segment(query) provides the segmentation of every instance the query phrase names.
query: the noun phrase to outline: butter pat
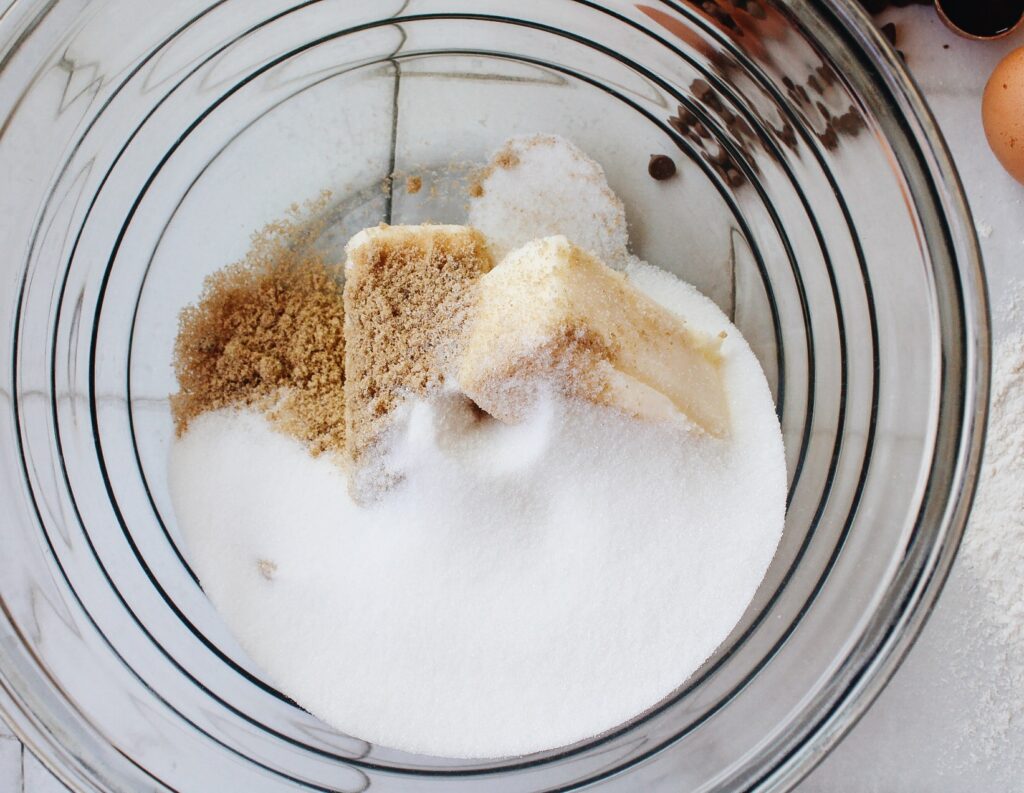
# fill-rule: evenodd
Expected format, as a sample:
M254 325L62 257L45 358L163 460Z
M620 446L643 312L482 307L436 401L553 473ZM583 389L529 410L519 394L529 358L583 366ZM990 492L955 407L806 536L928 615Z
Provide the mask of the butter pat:
M475 314L464 339L458 377L461 390L496 419L514 423L522 416L541 378L553 383L565 393L612 406L644 419L685 421L719 438L729 433L729 415L722 368L721 338L702 333L634 288L627 279L560 235L531 242L514 251L478 281Z

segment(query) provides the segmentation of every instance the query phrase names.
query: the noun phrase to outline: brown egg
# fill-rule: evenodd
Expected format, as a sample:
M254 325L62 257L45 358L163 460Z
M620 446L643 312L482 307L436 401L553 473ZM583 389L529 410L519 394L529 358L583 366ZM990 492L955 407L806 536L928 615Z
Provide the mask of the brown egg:
M1017 180L1024 184L1024 46L1008 54L996 67L988 81L982 98L982 120L990 147L1005 169Z

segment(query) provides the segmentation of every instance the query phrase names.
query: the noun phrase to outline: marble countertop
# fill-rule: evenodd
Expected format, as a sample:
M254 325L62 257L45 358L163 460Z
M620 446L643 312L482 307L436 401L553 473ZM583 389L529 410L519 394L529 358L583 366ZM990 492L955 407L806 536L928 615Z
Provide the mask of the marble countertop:
M901 668L864 718L798 789L799 793L979 793L1016 793L1024 790L1024 715L999 704L1006 681L1000 678L1001 664L992 660L999 649L990 645L977 617L986 604L969 571L957 562L934 612ZM929 102L956 161L970 203L983 253L993 310L994 343L1018 328L1004 307L1008 295L1020 294L1024 279L1024 189L1001 168L985 142L980 115L980 96L991 69L1008 51L1024 45L1024 29L999 42L971 42L955 36L942 25L931 9L918 7L889 12L878 20L898 24L898 46L907 54L907 64ZM1008 663L1024 664L1023 658Z
M956 565L934 613L912 651L882 695L853 731L798 788L799 793L919 793L1013 793L1024 790L1024 723L988 724L989 715L977 703L979 696L999 696L998 667L986 663L984 640L976 634L977 591L963 565ZM945 29L930 8L892 10L878 20L897 23L899 46L944 131L966 189L979 234L995 309L1000 299L1024 281L1018 271L1024 269L1024 188L1002 170L984 141L979 108L982 88L992 68L1007 51L1024 44L1024 30L1001 42L981 43L962 40ZM0 793L49 793L66 790L0 722ZM966 688L948 673L953 659L962 667L969 663L977 678ZM1014 329L1008 318L995 311L994 331L996 340Z

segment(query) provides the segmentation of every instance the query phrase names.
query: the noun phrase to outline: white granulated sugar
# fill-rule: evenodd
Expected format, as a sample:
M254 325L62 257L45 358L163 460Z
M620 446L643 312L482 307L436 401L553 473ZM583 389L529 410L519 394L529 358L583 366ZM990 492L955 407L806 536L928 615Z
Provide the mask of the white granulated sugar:
M753 354L720 312L704 327L731 331L724 348L734 427L728 442L629 419L611 409L547 399L520 425L463 421L456 398L408 405L391 452L405 482L373 509L354 506L338 466L310 456L298 442L274 431L260 414L226 410L200 416L172 450L171 490L193 563L205 590L245 649L275 684L324 721L363 739L411 751L457 757L511 756L572 743L616 726L658 702L686 680L717 647L741 617L774 554L784 520L785 476L782 442L767 384ZM675 295L657 294L692 316L714 313L692 288L680 284Z
M383 452L388 468L402 473L401 482L370 508L351 502L342 468L275 430L256 412L223 410L199 416L171 449L170 486L175 511L202 586L240 643L276 686L330 725L365 740L407 751L462 758L515 756L574 743L620 725L654 705L684 683L728 636L753 598L780 540L785 514L786 474L781 434L766 380L751 349L718 308L694 288L625 254L625 245L587 227L593 217L575 217L569 207L560 222L578 228L583 246L615 250L633 284L704 332L728 334L721 351L733 426L724 441L672 425L638 421L615 410L544 393L523 422L508 426L479 415L455 392L405 402ZM593 173L589 159L580 164L566 141L547 151L550 189L558 191L569 173ZM621 207L607 199L603 177L558 195L590 212ZM489 235L502 232L501 212L513 210L508 193L489 193L506 208L473 206ZM520 219L509 221L518 234L568 233ZM521 159L540 181L543 159L527 146Z
M469 225L476 227L489 238L496 261L500 261L507 253L534 239L560 234L579 247L589 251L610 267L621 268L626 256L628 235L624 208L621 201L608 187L602 167L568 140L551 134L512 138L501 151L519 160L513 167L490 166L488 175L482 181L483 194L470 201Z

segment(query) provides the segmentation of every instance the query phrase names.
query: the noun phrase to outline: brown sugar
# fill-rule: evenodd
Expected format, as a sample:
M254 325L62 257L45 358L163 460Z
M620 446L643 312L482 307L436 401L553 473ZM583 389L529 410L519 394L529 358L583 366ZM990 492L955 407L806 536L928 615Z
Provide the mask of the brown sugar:
M492 167L497 167L506 170L510 170L516 167L520 164L520 157L510 145L507 145L495 155L492 161Z
M451 367L460 335L473 304L476 281L494 265L484 236L474 229L458 226L381 226L363 231L349 242L344 293L346 352L346 436L350 459L358 462L390 426L390 415L403 395L421 395L444 381L444 372Z
M270 225L256 236L247 258L208 277L198 302L181 313L173 360L180 390L171 397L172 416L179 436L199 414L224 407L249 406L265 411L276 427L306 443L313 454L345 451L344 392L344 307L339 265L331 265L307 248L311 229L294 220Z
M415 194L419 193L423 186L421 177L413 175L414 176L408 176L406 180L406 192L409 194Z
M517 167L521 161L519 156L514 147L514 143L510 141L494 155L488 165L479 171L476 177L469 183L468 192L471 197L478 198L485 194L484 182L498 169L511 170Z

